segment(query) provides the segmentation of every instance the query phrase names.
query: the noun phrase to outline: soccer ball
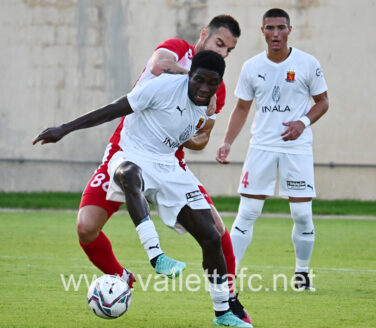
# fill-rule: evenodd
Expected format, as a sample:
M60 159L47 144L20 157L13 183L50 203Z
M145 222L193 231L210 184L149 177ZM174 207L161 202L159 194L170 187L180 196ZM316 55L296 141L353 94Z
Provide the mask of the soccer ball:
M87 296L89 306L96 315L105 319L114 319L120 317L127 311L131 301L132 296L131 294L131 290L126 281L115 275L104 275L92 282L89 288Z

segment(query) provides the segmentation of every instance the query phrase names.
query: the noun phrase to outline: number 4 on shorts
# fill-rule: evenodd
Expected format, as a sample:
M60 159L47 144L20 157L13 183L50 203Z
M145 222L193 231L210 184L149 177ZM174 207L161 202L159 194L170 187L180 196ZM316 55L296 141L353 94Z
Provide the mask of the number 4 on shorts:
M248 184L249 184L248 179L248 171L246 171L243 176L241 182L242 185L243 183L244 188L247 188Z

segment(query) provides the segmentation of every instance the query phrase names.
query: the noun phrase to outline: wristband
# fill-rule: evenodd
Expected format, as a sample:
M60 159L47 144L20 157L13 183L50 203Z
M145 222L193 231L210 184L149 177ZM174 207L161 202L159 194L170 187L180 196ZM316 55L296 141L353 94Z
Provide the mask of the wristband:
M304 116L299 119L305 126L306 129L311 123L310 119L306 116Z

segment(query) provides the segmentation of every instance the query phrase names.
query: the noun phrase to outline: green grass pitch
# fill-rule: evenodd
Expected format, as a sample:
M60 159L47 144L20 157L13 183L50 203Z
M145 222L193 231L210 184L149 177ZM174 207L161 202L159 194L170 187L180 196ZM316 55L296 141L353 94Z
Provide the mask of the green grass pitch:
M75 214L54 212L0 212L0 327L128 327L132 328L157 327L212 327L213 313L211 299L205 289L201 266L201 251L191 236L178 234L164 226L159 219L155 219L164 251L169 255L188 263L182 279L174 282L155 276L129 217L125 215L115 215L103 229L112 242L115 253L121 262L140 277L133 292L132 303L129 310L123 317L113 320L106 320L96 317L89 309L86 301L87 285L94 275L101 276L100 272L88 260L78 244L75 229ZM292 327L367 328L376 326L376 220L315 220L316 243L311 264L315 275L314 281L317 291L294 292L290 287L285 291L281 279L273 290L273 275L284 274L291 279L294 269L294 260L291 236L292 220L263 218L256 222L253 242L248 250L242 264L248 274L258 274L261 279L253 279L254 287L262 287L260 291L252 291L246 286L240 294L240 299L253 318L255 328ZM186 287L187 276L200 275L202 283L198 291L188 291ZM226 225L230 229L233 218L225 218ZM143 290L150 274L148 289Z

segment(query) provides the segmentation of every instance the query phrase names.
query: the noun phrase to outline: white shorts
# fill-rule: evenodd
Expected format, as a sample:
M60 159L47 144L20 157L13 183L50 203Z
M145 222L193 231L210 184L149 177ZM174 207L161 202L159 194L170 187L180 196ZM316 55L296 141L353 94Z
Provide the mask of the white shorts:
M167 165L149 162L143 158L133 154L128 154L122 151L115 153L108 165L108 171L110 178L110 182L107 194L106 199L121 202L125 202L125 196L122 190L113 179L115 171L123 161L129 161L134 163L142 169L142 175L144 182L144 188L143 193L147 200L154 204L158 212L158 214L165 224L180 233L186 232L184 228L177 223L177 217L182 208L186 205L193 209L210 209L209 205L200 191L194 176L190 171L183 171L176 160L175 165Z
M283 196L303 198L308 198L316 197L314 181L313 155L290 154L268 151L257 149L250 147L247 156L246 160L243 166L238 192L242 194L274 196L277 177L277 173L279 173L279 195Z

